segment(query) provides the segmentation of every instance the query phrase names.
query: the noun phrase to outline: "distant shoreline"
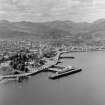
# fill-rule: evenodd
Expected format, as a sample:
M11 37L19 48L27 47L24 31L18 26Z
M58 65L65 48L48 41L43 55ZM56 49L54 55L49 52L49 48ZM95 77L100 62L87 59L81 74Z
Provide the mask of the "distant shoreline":
M105 48L97 48L85 49L75 48L73 49L69 49L69 52L90 52L101 51L105 51Z

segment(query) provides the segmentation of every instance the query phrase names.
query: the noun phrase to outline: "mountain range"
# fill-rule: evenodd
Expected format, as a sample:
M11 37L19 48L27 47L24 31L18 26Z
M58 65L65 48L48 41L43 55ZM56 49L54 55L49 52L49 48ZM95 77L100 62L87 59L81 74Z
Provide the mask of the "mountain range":
M37 41L39 40L42 41L48 41L53 43L62 44L62 43L64 44L71 45L69 44L76 45L94 45L94 44L99 46L102 45L105 40L105 19L101 19L96 21L92 23L83 22L77 23L76 23L72 21L56 21L39 23L23 21L19 22L10 22L6 20L1 20L0 23L0 39L17 39L15 40L22 39L29 39Z

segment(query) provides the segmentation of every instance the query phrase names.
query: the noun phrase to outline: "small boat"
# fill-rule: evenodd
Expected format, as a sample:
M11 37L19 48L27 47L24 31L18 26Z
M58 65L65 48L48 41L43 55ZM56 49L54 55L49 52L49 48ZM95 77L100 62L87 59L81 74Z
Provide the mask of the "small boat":
M50 79L58 79L58 78L66 76L72 74L82 71L82 69L77 69L73 67L72 66L70 70L70 68L66 68L65 70L57 72L53 75L48 78Z

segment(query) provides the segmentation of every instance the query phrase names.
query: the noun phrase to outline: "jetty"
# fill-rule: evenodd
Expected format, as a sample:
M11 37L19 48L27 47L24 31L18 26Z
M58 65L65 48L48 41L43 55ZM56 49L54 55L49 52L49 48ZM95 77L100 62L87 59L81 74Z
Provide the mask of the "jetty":
M45 58L46 62L43 66L36 68L30 68L28 65L28 68L29 72L23 72L19 73L18 71L19 74L6 75L2 75L0 76L0 80L7 79L15 78L16 79L20 81L20 80L29 76L37 74L43 71L43 72L47 71L56 72L57 74L49 78L54 78L64 75L74 72L76 72L74 70L66 72L67 73L63 72L62 74L57 75L58 73L62 71L64 67L61 67L57 65L60 61L59 61L62 54L67 53L69 52L65 51L59 51L58 49L56 56L52 57L53 60L49 59L46 58L46 60ZM77 70L77 71L81 71L79 70L81 69Z
M49 76L49 79L58 79L62 77L76 73L82 71L82 69L71 69L67 70L58 72L53 75Z
M66 56L61 56L60 59L74 59L76 57L70 56L72 57L68 56L70 57Z
M55 57L53 59L55 60L47 60L47 63L41 67L37 68L38 69L34 68L29 70L31 72L18 74L8 75L2 75L0 76L0 80L5 79L13 78L17 78L18 79L22 77L26 77L32 75L34 75L46 69L47 71L48 69L48 68L52 67L52 66L57 64L62 53L63 55L64 52L57 51L57 53ZM52 71L54 71L53 69ZM56 70L55 72L57 72Z

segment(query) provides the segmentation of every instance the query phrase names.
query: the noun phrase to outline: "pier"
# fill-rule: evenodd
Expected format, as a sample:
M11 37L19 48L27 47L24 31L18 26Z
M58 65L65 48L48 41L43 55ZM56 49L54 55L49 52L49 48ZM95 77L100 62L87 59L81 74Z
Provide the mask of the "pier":
M60 56L63 52L59 52L58 50L56 57L55 55L54 60L50 61L52 60L47 60L47 63L43 66L37 69L36 68L32 69L30 69L30 72L26 73L16 74L12 75L8 75L0 76L0 80L4 79L13 78L28 77L26 76L34 75L46 69L46 70L54 65L56 65L59 60ZM54 71L56 70L51 70Z
M61 55L65 53L69 53L66 51L64 51L60 52L62 51L57 51L57 52L56 56L52 58L54 60L46 59L46 61L45 65L42 66L38 68L32 68L28 67L29 72L25 73L22 73L10 75L6 75L2 76L4 75L0 76L0 80L6 79L15 78L20 81L21 79L29 76L37 74L43 71L44 73L45 71L56 72L57 73L63 70L65 68L61 66L58 66L59 60L61 59Z

